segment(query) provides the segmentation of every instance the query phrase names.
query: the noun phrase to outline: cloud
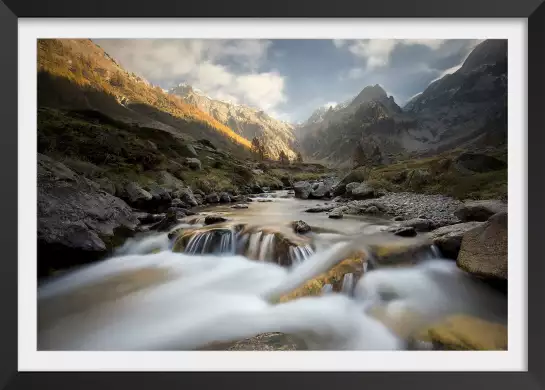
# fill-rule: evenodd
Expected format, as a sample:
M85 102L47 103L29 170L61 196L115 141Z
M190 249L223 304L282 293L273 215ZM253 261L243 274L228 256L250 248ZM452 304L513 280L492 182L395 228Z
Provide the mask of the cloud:
M442 78L448 74L452 74L454 73L462 67L463 63L460 64L455 66L454 66L445 70L440 73L438 77L432 80L431 80L429 84L431 84L436 81Z
M330 101L332 102L328 102L323 105L323 107L327 108L332 107L334 108L335 107L339 104L338 103L334 101Z
M126 68L163 87L171 87L183 81L199 89L212 98L250 105L265 110L270 110L287 100L284 90L284 76L275 71L262 71L268 56L268 52L272 42L268 40L211 40L167 39L101 39L95 41Z
M340 49L346 48L355 56L366 60L367 68L371 70L377 68L384 67L389 64L391 54L397 46L407 46L418 45L425 46L433 50L440 48L446 40L422 39L408 39L404 40L388 39L368 39L366 40L352 40L348 41L338 40L333 40L334 45Z

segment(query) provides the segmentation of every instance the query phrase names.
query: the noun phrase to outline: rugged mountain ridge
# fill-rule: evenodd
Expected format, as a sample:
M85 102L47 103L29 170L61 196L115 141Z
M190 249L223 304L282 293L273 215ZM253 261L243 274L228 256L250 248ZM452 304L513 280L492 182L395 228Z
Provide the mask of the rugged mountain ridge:
M317 111L297 130L304 153L317 159L326 159L337 163L384 164L408 155L432 155L458 147L475 148L502 146L506 145L507 127L506 121L507 83L507 42L503 40L487 40L476 46L458 70L433 82L420 94L411 99L403 109L378 85L365 87L349 104L325 112Z
M178 96L186 103L194 106L211 116L221 123L227 126L242 137L250 140L256 137L262 140L270 157L277 159L282 151L291 159L296 158L296 139L293 133L294 125L272 118L263 111L251 107L213 99L189 85L185 84L181 84L169 90L169 93Z
M66 110L94 110L126 123L167 131L183 139L206 139L234 153L241 155L249 154L250 141L196 107L186 103L180 98L167 93L157 86L152 85L144 79L125 70L101 48L89 39L44 39L38 41L38 102L40 106Z

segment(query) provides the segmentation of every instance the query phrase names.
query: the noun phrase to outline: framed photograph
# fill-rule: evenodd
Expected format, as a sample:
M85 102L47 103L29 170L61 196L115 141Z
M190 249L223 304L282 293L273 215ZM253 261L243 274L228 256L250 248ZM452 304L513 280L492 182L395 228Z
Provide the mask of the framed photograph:
M20 389L41 386L68 388L180 386L205 387L227 384L313 386L404 386L431 388L544 388L541 295L542 267L536 244L541 235L543 187L541 179L544 82L542 74L545 8L539 0L502 4L486 0L457 3L455 7L430 1L324 5L233 3L168 4L76 3L3 0L0 9L2 31L2 88L4 208L4 260L0 265L4 306L0 387Z

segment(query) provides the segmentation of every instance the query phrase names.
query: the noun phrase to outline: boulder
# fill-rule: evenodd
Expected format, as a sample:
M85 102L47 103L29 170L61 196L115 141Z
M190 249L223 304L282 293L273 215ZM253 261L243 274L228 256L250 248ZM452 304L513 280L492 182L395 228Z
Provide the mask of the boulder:
M368 184L364 182L357 187L352 189L351 191L351 195L350 196L355 199L360 200L374 198L375 196L375 191L373 187L372 187Z
M236 204L232 206L231 207L231 208L236 209L247 209L248 207L248 205L246 204Z
M432 231L431 234L431 238L433 242L439 249L444 257L456 260L460 250L462 239L465 233L470 230L481 225L483 222L466 222L442 227Z
M174 198L176 199L172 199L171 204L172 207L177 207L190 208L191 206L187 204L180 199L178 198Z
M491 216L498 213L507 211L507 204L499 200L478 200L476 201L467 201L454 213L460 220L465 222L472 221L484 221L488 220Z
M105 177L99 177L101 178L96 178L94 181L99 185L101 190L105 191L110 194L115 196L116 192L116 188L114 183L109 179Z
M178 218L181 218L185 216L183 213L179 213L171 209L169 209L165 216L162 220L151 227L150 230L152 229L161 232L169 231L170 229L178 224Z
M255 194L260 194L266 192L258 185L256 184L251 187L251 192Z
M507 350L507 327L501 324L487 321L478 318L465 315L458 315L448 317L444 320L431 326L427 331L425 337L429 339L433 344L435 350Z
M417 232L414 227L398 227L390 230L392 233L398 236L405 237L413 237L417 235Z
M145 205L145 204L153 199L152 195L147 191L142 188L138 183L133 182L129 182L125 187L126 202L137 207L141 207Z
M299 234L303 234L307 233L311 231L311 227L305 222L301 220L297 220L299 221L293 221L292 223L292 227L295 233Z
M207 195L206 195L205 199L207 203L219 203L220 201L220 199L217 193L214 192Z
M257 199L257 202L262 202L260 203L269 202L273 202L273 200L271 199L266 199L260 198L262 199Z
M231 202L231 200L230 195L226 192L221 192L219 195L219 199L220 203L227 203Z
M404 218L400 216L397 216L392 219L395 221L403 221L404 219Z
M296 198L304 199L308 199L310 194L312 190L312 188L311 184L307 181L299 181L293 184L293 186Z
M139 221L130 207L122 200L104 191L95 189L82 178L63 165L44 155L38 155L37 221L38 249L38 276L46 276L55 270L62 269L98 260L106 255L126 238L135 232Z
M152 195L152 199L151 203L156 207L164 207L170 205L171 201L171 197L168 191L162 187L156 184L151 184L146 190Z
M134 214L141 224L149 224L158 222L162 220L162 219L167 215L163 213L161 214L155 214L144 212L135 212Z
M202 168L202 164L200 160L196 158L186 158L186 164L193 170L201 170Z
M331 197L332 195L333 180L329 179L327 179L322 182L316 183L318 184L313 185L311 193L309 194L309 198L316 199L321 199L325 197Z
M432 220L419 218L414 218L409 220L403 221L401 221L400 226L403 227L412 227L418 232L428 232L433 229L434 225Z
M361 183L357 182L352 182L348 184L347 184L345 188L345 193L343 194L347 197L348 197L352 196L352 192L355 188L359 187Z
M370 206L362 210L363 213L368 214L379 214L380 212L379 208L377 206L373 205Z
M198 157L198 155L193 145L189 144L183 144L185 145L180 145L178 149L177 149L179 154L184 157L188 157L192 158L194 157Z
M204 202L204 197L202 195L198 194L194 194L194 197L198 204L199 205L203 204Z
M339 219L343 218L343 208L339 207L336 207L338 208L334 208L329 214L328 217L332 219Z
M181 201L185 203L191 207L195 207L199 205L199 203L195 197L190 187L185 187L175 191L174 195L180 199Z
M507 263L508 221L507 212L500 212L481 225L466 232L463 237L459 254L457 260L457 265L462 269L477 276L489 279L494 279L506 281L508 276L508 268Z
M226 222L227 220L228 219L224 217L219 215L209 215L205 217L204 223L205 225L209 225L219 223Z
M337 206L333 204L329 205L318 205L316 206L305 210L305 212L313 213L326 212L330 211L336 208Z
M459 170L463 172L464 171L476 172L480 173L494 171L508 168L507 167L507 163L494 157L483 154L477 153L471 153L463 153L455 159L455 167Z

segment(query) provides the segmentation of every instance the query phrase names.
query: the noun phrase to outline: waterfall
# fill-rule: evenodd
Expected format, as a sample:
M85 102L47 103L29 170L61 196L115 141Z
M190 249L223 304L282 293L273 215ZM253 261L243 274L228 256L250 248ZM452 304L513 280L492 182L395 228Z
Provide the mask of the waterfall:
M333 286L330 284L325 284L322 288L321 293L324 294L331 293L333 290Z
M261 242L259 251L258 260L263 261L268 260L266 259L273 260L270 258L274 253L274 247L275 235L273 234L265 234L262 239Z
M352 273L348 273L343 276L341 291L344 293L348 295L352 295L354 288L354 274Z
M250 235L248 247L246 254L249 258L258 258L260 246L260 243L261 237L263 233L260 231Z

